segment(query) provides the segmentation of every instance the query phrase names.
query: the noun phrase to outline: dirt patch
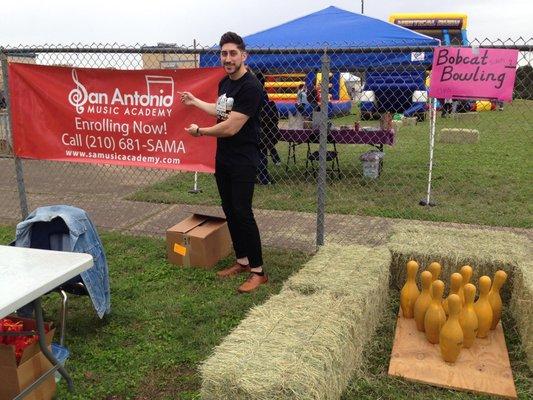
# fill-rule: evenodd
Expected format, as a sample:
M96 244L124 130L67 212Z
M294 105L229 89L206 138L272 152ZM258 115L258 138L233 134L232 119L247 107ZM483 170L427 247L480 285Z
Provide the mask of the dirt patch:
M151 400L157 398L177 398L180 393L187 391L195 391L200 389L200 376L197 371L186 366L181 365L159 370L152 370L140 384L138 395L134 398L137 400Z

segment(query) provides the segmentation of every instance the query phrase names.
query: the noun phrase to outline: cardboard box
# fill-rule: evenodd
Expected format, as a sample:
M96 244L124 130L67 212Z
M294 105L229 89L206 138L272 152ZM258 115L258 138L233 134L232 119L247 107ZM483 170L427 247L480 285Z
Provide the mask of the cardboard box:
M26 347L22 355L19 363L17 366L14 347L10 345L0 344L0 400L11 400L22 391L52 367L50 362L46 358L40 349L39 343L36 342ZM53 373L48 378L33 390L24 400L49 400L53 398L56 390L56 385ZM22 321L24 326L24 331L36 330L36 322L32 319L13 317L8 317L15 321ZM50 329L45 338L47 346L50 348L51 343L55 330ZM52 326L49 324L45 324L47 328Z
M207 215L199 214L194 214L174 226L168 229L166 233L167 243L167 256L170 263L178 265L202 267L209 268L214 266L217 262L230 254L232 250L232 244L226 220L223 218Z

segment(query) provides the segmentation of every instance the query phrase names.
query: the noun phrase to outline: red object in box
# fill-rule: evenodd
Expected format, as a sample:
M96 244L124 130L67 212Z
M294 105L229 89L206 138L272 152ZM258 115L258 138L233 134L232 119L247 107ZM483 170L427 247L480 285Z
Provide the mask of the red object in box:
M42 353L36 336L33 336L34 339L31 344L26 344L22 350L21 357L17 361L16 352L16 345L7 344L0 344L0 400L11 400L23 390L51 368L51 364ZM52 373L48 378L29 394L25 398L25 400L52 400L56 388L54 376ZM10 321L21 322L23 331L36 331L36 320L16 317L10 317ZM46 344L50 350L51 341L55 331L50 323L45 323L46 334L45 339ZM14 338L21 338L19 335Z
M1 331L6 332L19 332L23 331L23 325L21 321L14 321L8 318L3 318L5 319L0 320L0 324L2 327ZM17 336L2 336L3 338L3 342L1 343L8 344L14 344L16 340Z
M19 336L14 335L4 336L0 336L0 344L10 345L15 347L16 362L19 363L24 349L33 343L38 341L38 335L27 336L23 335ZM16 321L10 318L4 318L0 320L0 332L20 332L24 331L23 321ZM46 333L50 330L45 328Z

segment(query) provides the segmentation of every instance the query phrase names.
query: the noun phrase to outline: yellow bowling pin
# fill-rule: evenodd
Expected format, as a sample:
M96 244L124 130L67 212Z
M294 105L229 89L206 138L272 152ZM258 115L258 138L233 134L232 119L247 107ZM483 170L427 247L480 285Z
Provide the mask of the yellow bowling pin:
M493 283L491 288L489 292L488 299L493 311L493 317L491 325L491 330L494 330L500 320L502 312L502 301L499 293L501 288L505 282L507 278L506 272L502 270L498 270L495 274Z
M478 327L477 338L485 338L487 335L492 323L493 315L492 308L489 302L488 297L491 285L491 279L487 276L483 276L479 278L479 290L480 294L478 299L474 305L474 309L478 318Z
M462 301L463 306L465 303L464 289L465 285L469 283L473 273L472 267L468 265L466 265L462 267L461 266L460 273L462 276L462 285L458 293Z
M416 276L419 266L416 261L412 260L408 262L406 267L407 271L407 277L406 282L401 290L400 297L400 303L402 311L403 318L414 318L414 305L420 293L416 281Z
M474 303L476 288L473 284L468 283L468 284L464 286L465 304L459 316L459 322L462 328L464 337L463 342L463 348L470 348L474 341L477 334L478 326L478 321L477 316L474 310Z
M431 301L431 294L430 290L432 281L432 274L428 271L423 271L420 277L422 289L421 293L418 297L415 303L414 310L414 317L418 331L424 332L424 320L425 314L429 305Z
M445 324L443 325L439 335L439 345L443 359L447 362L454 363L458 357L463 344L463 331L459 322L459 316L462 306L460 297L456 294L448 295L449 317Z
M441 272L442 267L441 267L440 263L436 262L432 262L428 267L427 270L431 272L432 276L432 282L433 282L440 278L439 277Z
M429 342L435 344L439 343L439 337L440 331L446 320L446 316L442 306L442 298L444 291L444 283L440 280L435 280L431 286L431 292L432 298L425 315L424 320L424 328L426 337Z
M462 279L463 279L460 273L453 273L450 278L451 283L450 284L450 291L449 295L454 294L458 295L459 291L462 286ZM443 308L447 316L449 314L448 307L448 298L446 298L443 302ZM462 307L462 302L461 305Z

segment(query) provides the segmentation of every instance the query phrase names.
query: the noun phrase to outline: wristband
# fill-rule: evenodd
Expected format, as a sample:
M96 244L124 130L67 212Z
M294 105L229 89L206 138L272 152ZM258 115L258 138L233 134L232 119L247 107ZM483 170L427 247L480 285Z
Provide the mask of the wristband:
M197 127L196 133L198 136L202 136L202 135L199 131L199 129L201 128Z

